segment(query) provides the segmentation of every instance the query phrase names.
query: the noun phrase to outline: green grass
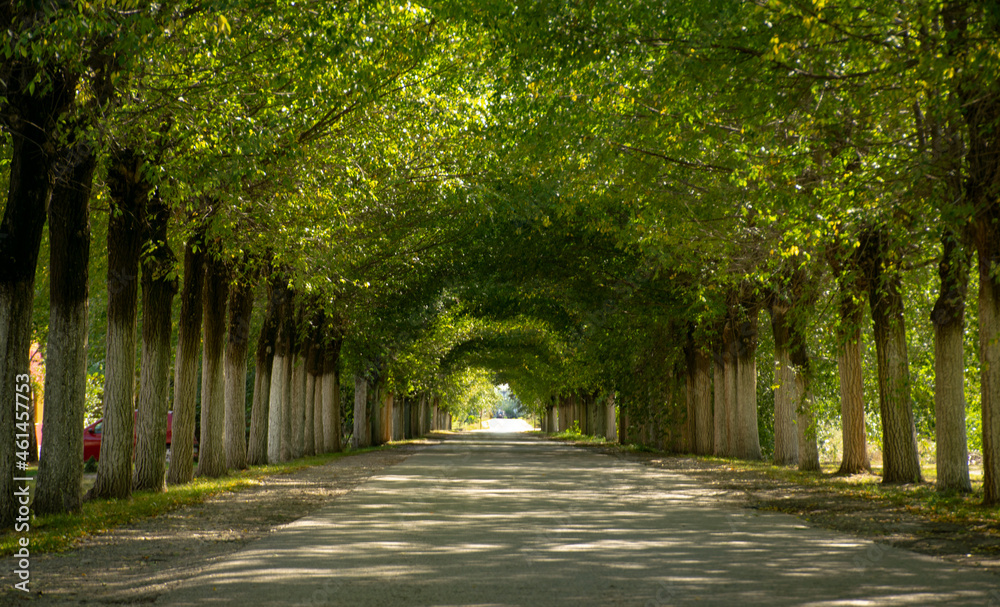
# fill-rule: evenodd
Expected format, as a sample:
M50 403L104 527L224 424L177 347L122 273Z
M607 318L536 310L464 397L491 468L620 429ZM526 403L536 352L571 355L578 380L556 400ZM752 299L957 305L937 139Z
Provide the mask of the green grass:
M581 433L578 426L574 422L574 426L564 431L546 435L550 438L582 444L601 444L607 442L606 438L602 436L585 435Z
M937 490L933 482L936 477L936 470L933 463L922 465L922 472L926 480L922 483L902 485L882 485L879 466L874 466L875 473L846 476L836 474L837 464L825 463L821 472L805 472L791 466L783 466L764 461L754 461L708 456L686 456L726 468L734 472L754 472L776 480L817 488L848 497L868 500L883 505L887 508L900 508L929 521L962 525L974 531L1000 535L1000 508L982 506L982 477L980 471L973 471L972 478L973 493L942 492ZM544 436L579 444L605 443L603 438L583 436L574 428L563 432ZM615 445L614 449L628 453L663 453L655 449L637 444Z
M200 503L210 496L225 492L237 492L260 484L265 477L295 472L309 467L322 465L342 457L355 455L374 450L392 448L402 443L395 443L385 446L303 458L280 464L257 466L218 478L199 477L184 485L169 486L166 492L136 492L127 500L92 500L84 503L81 511L77 513L33 517L28 535L31 553L60 552L71 548L85 537L140 520L166 513L181 507ZM14 554L22 533L8 532L0 536L0 557Z
M997 533L1000 529L1000 508L982 506L982 480L974 480L972 494L938 491L933 483L934 466L924 469L925 478L930 479L921 483L901 485L883 485L879 474L861 474L848 476L836 475L836 465L827 465L823 472L804 472L788 466L781 466L766 462L755 462L713 457L697 457L701 460L725 466L732 470L759 472L771 478L806 486L818 487L844 496L868 500L883 504L888 508L900 508L931 521L956 524L979 530Z

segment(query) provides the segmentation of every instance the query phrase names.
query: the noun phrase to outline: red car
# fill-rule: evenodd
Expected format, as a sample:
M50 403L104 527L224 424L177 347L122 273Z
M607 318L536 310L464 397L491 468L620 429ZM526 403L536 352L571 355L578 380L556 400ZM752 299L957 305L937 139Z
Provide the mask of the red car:
M103 417L84 428L84 446L83 458L86 462L91 458L99 461L102 436ZM172 424L172 411L167 413L166 444L169 453L169 449L171 444ZM138 421L137 420L138 412L134 411L134 428L137 428ZM197 438L195 438L195 454L197 454Z

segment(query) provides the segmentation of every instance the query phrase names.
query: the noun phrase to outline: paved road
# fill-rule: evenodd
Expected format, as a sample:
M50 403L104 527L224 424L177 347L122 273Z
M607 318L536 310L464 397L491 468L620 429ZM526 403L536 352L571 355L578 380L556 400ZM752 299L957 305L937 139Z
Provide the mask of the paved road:
M682 475L519 434L481 432L463 435L410 457L328 507L283 528L203 572L176 591L159 597L157 605L241 604L254 607L296 605L398 606L724 605L728 607L747 605L1000 605L1000 579L938 560L807 526L791 516L716 508L709 492Z

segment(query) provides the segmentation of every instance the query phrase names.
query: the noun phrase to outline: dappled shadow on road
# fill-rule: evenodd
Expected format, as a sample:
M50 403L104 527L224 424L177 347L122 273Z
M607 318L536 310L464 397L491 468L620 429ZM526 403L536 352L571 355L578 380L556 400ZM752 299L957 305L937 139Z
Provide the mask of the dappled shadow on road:
M694 604L704 605L989 604L996 577L954 570L943 562L809 527L788 516L717 508L710 491L683 476L527 436L478 434L453 438L394 467L333 506L291 524L220 563L216 563L177 592L161 596L158 604L185 605L245 602L252 605L661 605Z

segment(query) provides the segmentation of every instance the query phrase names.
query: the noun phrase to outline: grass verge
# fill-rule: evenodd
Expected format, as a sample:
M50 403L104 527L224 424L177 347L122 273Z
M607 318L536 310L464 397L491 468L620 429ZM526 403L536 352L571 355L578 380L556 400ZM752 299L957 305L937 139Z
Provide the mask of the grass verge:
M166 513L181 507L200 503L210 496L225 492L237 492L260 484L265 477L292 473L309 467L322 465L340 458L377 450L392 448L405 443L395 443L385 446L307 457L279 464L256 466L218 478L197 477L189 484L168 486L165 492L136 492L127 500L92 500L84 503L81 511L77 513L33 517L28 537L32 554L64 551L73 547L86 537L142 519ZM8 532L0 536L0 557L12 555L17 549L22 533Z
M704 463L727 469L736 474L744 473L757 474L766 478L821 490L848 498L861 499L890 508L897 508L930 522L963 526L970 531L1000 537L1000 508L983 506L982 501L982 480L973 476L973 493L962 493L951 491L938 491L933 481L934 467L930 466L924 470L925 477L933 480L920 483L900 485L883 485L879 474L837 475L837 465L829 465L821 472L805 472L789 466L784 466L762 461L750 461L708 456L683 455ZM604 443L604 438L585 436L572 429L561 433L540 435L576 444L589 445ZM649 447L633 444L624 445L608 443L605 447L624 453L655 453L670 457L674 456ZM767 508L785 512L777 505Z
M839 475L832 471L816 472L805 472L789 467L763 462L752 462L712 457L698 457L699 460L726 466L735 471L757 472L774 479L818 488L848 497L867 500L902 509L929 521L961 525L976 530L1000 534L1000 509L984 506L982 502L982 482L973 482L973 493L938 491L933 482L896 485L886 485L881 483L881 476L875 474Z
M543 433L539 431L533 431L532 433L547 437L552 439L579 444L603 444L607 443L606 437L583 434L580 430L576 422L574 422L574 425L566 430L555 433Z

